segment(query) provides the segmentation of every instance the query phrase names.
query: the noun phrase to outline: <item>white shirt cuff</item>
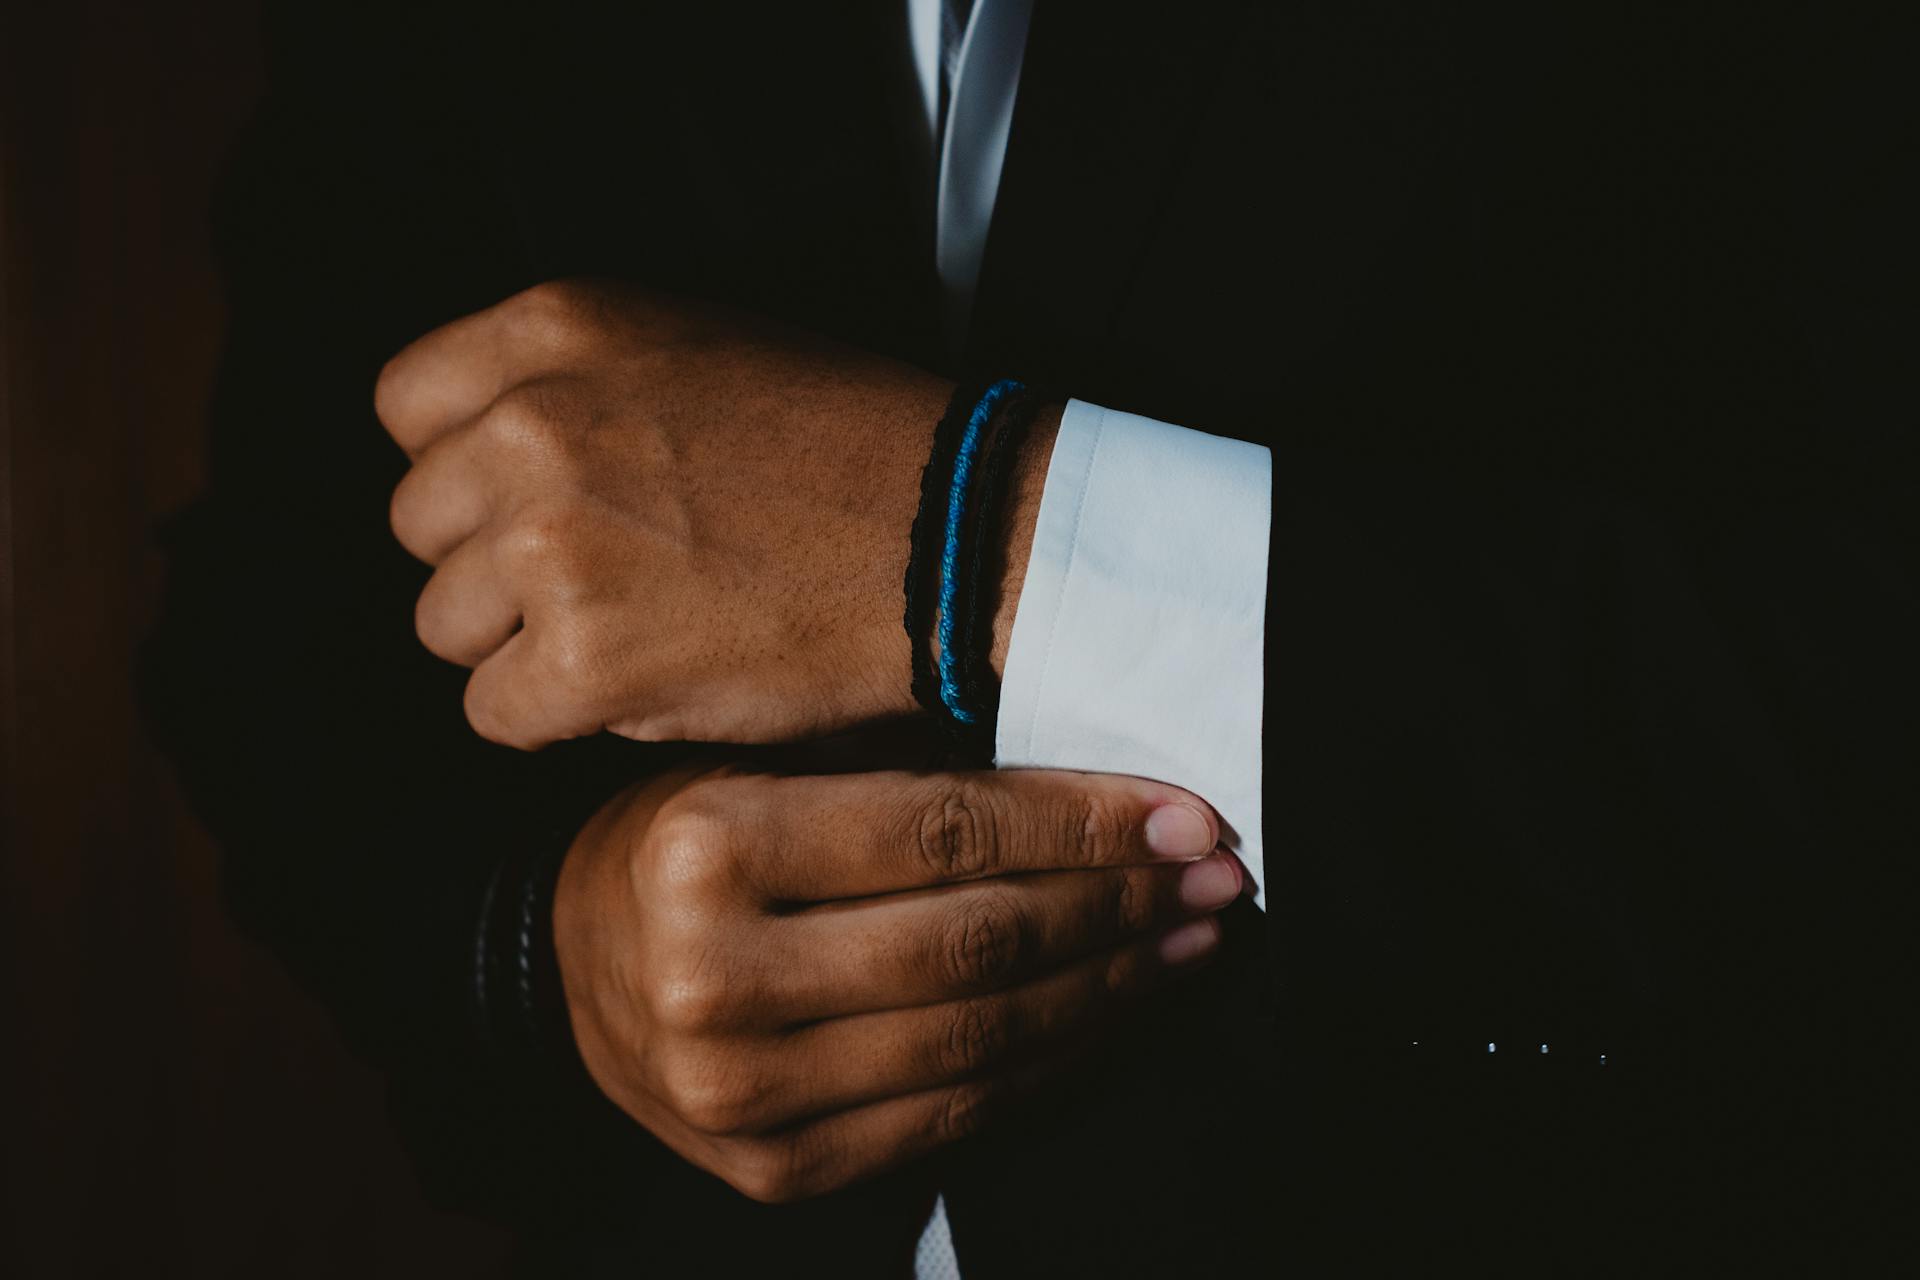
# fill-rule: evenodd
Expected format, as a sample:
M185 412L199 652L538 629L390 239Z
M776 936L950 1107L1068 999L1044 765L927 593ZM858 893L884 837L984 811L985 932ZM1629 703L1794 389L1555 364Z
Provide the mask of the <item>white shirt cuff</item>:
M1222 817L1225 843L1238 854L1259 887L1265 883L1261 839L1261 753L1271 461L1268 449L1070 400L1050 460L1031 557L1019 600L1003 681L996 731L996 764L1001 767L1050 767L1141 776L1185 787L1209 802Z

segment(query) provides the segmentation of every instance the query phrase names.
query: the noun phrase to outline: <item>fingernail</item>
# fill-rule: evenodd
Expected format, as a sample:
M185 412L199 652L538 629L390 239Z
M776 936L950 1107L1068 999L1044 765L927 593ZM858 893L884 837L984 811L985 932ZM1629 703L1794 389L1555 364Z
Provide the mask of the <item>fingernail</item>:
M1212 917L1186 923L1164 935L1159 942L1160 959L1166 964L1177 965L1193 961L1212 951L1220 940L1219 926Z
M1187 865L1180 874L1178 890L1181 905L1189 910L1208 911L1223 907L1235 899L1241 889L1241 879L1238 869L1229 857L1217 856Z
M1189 805L1174 803L1157 807L1147 817L1144 830L1146 842L1153 852L1164 857L1200 857L1211 850L1214 839L1210 826L1199 812Z

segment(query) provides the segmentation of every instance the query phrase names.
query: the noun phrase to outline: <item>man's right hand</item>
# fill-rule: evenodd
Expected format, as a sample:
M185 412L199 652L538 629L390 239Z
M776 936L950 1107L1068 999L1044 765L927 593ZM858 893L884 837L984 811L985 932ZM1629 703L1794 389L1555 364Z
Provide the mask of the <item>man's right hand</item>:
M1231 854L1217 852L1218 821L1203 802L1172 786L1121 777L1041 771L781 777L725 770L669 774L616 796L579 835L563 866L554 912L557 948L573 1029L589 1073L615 1102L677 1152L757 1200L785 1201L822 1193L901 1163L972 1132L995 1107L1045 1079L1128 1001L1212 954L1221 936L1214 914L1242 892L1246 876Z

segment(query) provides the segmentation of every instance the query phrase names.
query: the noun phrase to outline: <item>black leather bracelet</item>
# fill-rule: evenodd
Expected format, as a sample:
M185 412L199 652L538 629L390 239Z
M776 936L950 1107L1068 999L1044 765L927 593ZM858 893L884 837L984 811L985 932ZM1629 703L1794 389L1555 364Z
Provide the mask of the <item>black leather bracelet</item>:
M555 828L545 839L511 853L497 865L485 896L475 940L474 979L474 1014L484 1041L507 1057L569 1063L577 1060L554 944L552 910L559 871L579 824Z

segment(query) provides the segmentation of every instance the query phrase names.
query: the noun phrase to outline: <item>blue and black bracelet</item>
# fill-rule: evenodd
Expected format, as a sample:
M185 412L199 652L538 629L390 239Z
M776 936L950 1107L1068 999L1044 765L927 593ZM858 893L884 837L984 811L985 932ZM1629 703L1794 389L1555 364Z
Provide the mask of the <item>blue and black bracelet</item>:
M939 696L937 678L927 639L934 625L938 586L931 578L930 563L944 527L944 503L950 492L955 458L974 407L986 392L987 383L967 380L956 387L944 415L935 428L929 459L922 473L920 501L912 527L909 556L904 583L905 607L903 622L912 652L912 690L915 700L932 715L944 717L944 705Z
M916 699L960 741L989 748L998 698L986 651L991 642L991 615L997 603L990 588L999 559L998 516L1010 459L1040 406L1038 397L1017 380L1001 379L984 386L974 382L958 387L935 434L932 454L922 476L921 505L915 519L906 584L906 625L914 655L913 687ZM937 536L939 550L937 572L929 562ZM937 581L937 592L929 600L926 589L929 579ZM929 631L937 645L937 660L928 649Z
M964 633L955 655L959 664L958 684L962 699L990 738L997 718L999 686L992 673L990 658L994 618L1000 602L998 590L1005 561L1006 540L1002 534L1002 509L1013 461L1044 400L1036 391L1023 386L1004 400L995 432L980 465L966 537L972 551L967 558L967 574L956 607L956 616L964 620Z

